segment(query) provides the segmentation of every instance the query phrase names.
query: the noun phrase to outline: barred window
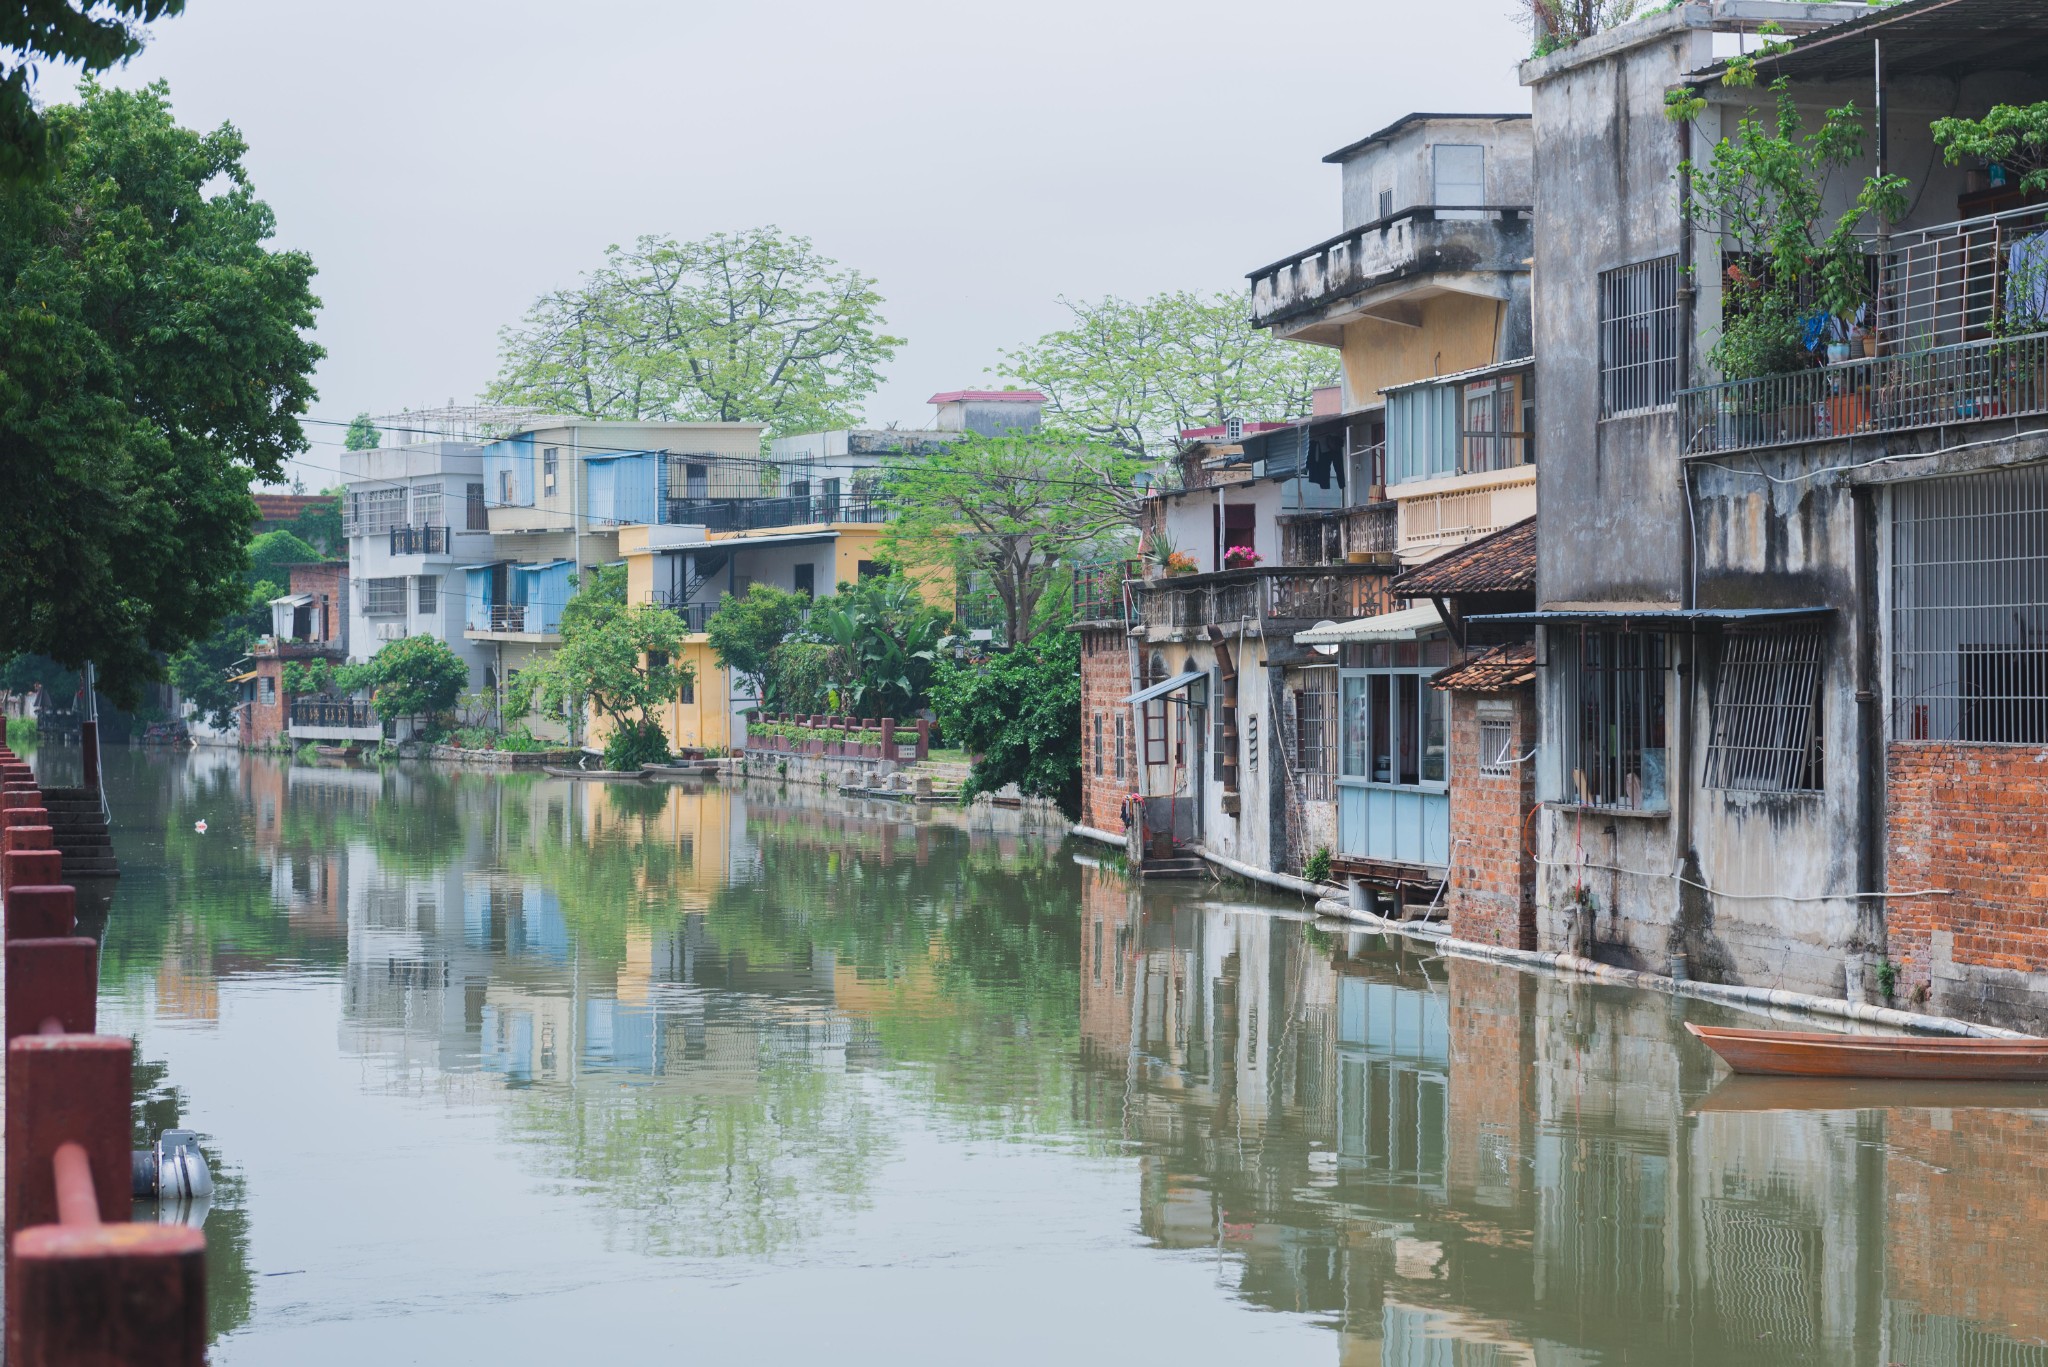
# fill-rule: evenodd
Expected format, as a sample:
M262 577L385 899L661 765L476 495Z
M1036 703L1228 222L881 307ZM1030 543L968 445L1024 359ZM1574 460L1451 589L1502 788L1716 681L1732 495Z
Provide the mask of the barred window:
M1712 730L1706 761L1706 786L1719 789L1777 792L1818 790L1822 784L1821 722L1822 632L1817 626L1789 630L1730 634L1724 640L1712 698Z
M1513 752L1512 704L1481 702L1477 705L1482 709L1478 716L1478 774L1489 777L1507 777L1513 775L1516 757Z
M1891 727L1893 739L2026 744L2048 743L2048 467L2032 466L1899 485L1893 492L1891 591Z
M1666 711L1669 655L1666 635L1585 628L1559 632L1550 656L1560 692L1557 714L1562 720L1563 800L1632 810L1666 810L1668 802Z
M363 603L364 615L402 615L405 611L407 583L404 577L373 578L366 581Z
M350 494L352 534L370 536L382 535L405 523L406 491L403 487L361 489Z
M435 482L414 485L412 491L412 525L431 526L440 525L442 518L442 484Z
M1102 777L1104 773L1104 719L1100 712L1093 715L1093 773L1095 777Z
M1329 801L1333 795L1333 781L1337 766L1337 671L1333 669L1314 669L1305 673L1306 687L1296 692L1296 771L1300 778L1304 799Z
M421 615L430 615L438 612L439 577L423 576L416 579L416 612Z
M1677 358L1680 322L1677 258L1675 254L1600 273L1599 277L1601 418L1672 405L1678 388Z
M1115 739L1114 775L1117 780L1124 780L1127 775L1127 720L1124 714L1120 712L1115 717L1114 735Z
M466 529L473 531L488 530L488 523L485 496L485 486L481 483L467 483L465 497Z

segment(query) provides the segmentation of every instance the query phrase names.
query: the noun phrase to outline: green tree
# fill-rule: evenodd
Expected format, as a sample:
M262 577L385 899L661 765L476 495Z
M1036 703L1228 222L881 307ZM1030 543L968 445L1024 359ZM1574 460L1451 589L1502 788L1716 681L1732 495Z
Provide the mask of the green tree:
M78 106L54 106L43 115L60 145L45 176L0 192L0 462L9 486L0 506L0 559L9 580L0 601L0 654L32 650L73 666L96 660L102 689L120 705L134 705L143 682L163 676L162 657L205 635L246 601L244 545L254 510L248 486L279 479L285 457L305 445L299 419L312 395L311 370L322 352L304 335L314 322L313 265L303 253L268 251L273 215L252 193L242 162L246 146L232 126L205 135L176 126L165 86L115 91L87 81Z
M665 609L627 604L624 568L608 567L595 571L564 607L560 624L561 646L517 675L508 694L508 706L513 716L528 714L536 703L548 710L581 712L586 702L612 724L604 755L607 767L624 769L668 761L670 752L655 710L673 701L695 674L688 664L677 659L688 631L681 618Z
M0 74L0 182L14 182L44 170L70 130L38 108L32 93L40 63L77 64L88 76L103 72L139 53L146 39L142 25L183 11L185 0L26 0L0 11L0 51L8 55Z
M411 635L386 644L371 659L374 710L381 721L394 721L401 718L425 718L431 726L452 712L460 695L469 687L469 667L444 641L429 635Z
M251 583L264 582L279 586L289 585L289 568L293 565L317 562L323 558L318 549L289 530L282 528L259 534L247 543L247 578Z
M1981 119L1950 117L1934 121L1930 129L1948 164L1956 165L1966 156L2005 169L2011 185L2025 195L2048 189L2048 101L2021 106L1997 103Z
M344 523L342 514L344 490L337 486L322 491L321 502L308 505L293 523L296 534L319 549L323 555L345 553Z
M352 419L346 430L343 443L344 449L352 452L376 449L381 445L381 432L368 412L363 410Z
M1003 357L1006 372L1045 393L1057 422L1150 464L1181 450L1183 430L1222 424L1226 419L1273 420L1309 414L1313 389L1336 383L1340 367L1334 351L1285 342L1252 325L1241 294L1180 291L1133 302L1109 295L1096 302L1061 301L1073 316L1072 324Z
M1066 433L1043 429L1025 434L994 437L971 436L949 447L941 460L901 457L890 460L883 476L895 515L880 544L898 562L927 571L963 567L988 580L1002 603L1006 642L1022 645L1037 632L1037 607L1070 557L1126 523L1133 482L1143 462L1127 452Z
M707 623L708 642L722 666L742 679L766 703L774 651L797 634L803 626L811 604L808 596L755 582L744 596L725 594Z
M1071 818L1079 815L1081 791L1080 651L1078 634L1070 630L1047 631L1030 644L977 663L943 662L932 685L932 704L948 741L979 755L963 793L968 798L1015 782L1023 794L1054 800Z
M193 704L202 718L215 729L228 730L234 723L239 697L237 687L228 681L235 665L250 654L256 641L271 630L270 599L280 595L279 585L262 581L246 589L247 598L238 610L227 615L206 638L190 643L169 658L167 677L183 699Z
M873 280L818 253L809 240L770 226L685 242L653 235L607 250L605 262L579 284L541 296L520 325L502 331L500 371L487 396L492 400L596 419L761 422L775 435L842 426L854 421L902 339L886 335Z
M925 706L941 643L948 632L951 614L924 602L913 582L894 572L842 587L837 595L816 602L806 623L809 635L830 647L828 663L836 695L835 710L862 716L906 717ZM791 651L796 642L779 647L778 655Z

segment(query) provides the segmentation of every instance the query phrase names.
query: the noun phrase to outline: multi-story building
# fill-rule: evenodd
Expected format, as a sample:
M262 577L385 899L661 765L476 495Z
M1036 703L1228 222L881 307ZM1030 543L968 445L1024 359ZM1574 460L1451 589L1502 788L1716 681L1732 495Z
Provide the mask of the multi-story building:
M1392 583L1399 570L1527 518L1533 507L1529 341L1530 125L1526 114L1413 114L1328 156L1342 171L1343 232L1250 275L1253 319L1278 337L1339 352L1342 384L1303 421L1243 427L1190 450L1177 485L1146 500L1153 577L1129 586L1120 603L1099 589L1082 597L1115 615L1083 615L1084 796L1092 825L1131 813L1151 856L1198 854L1262 870L1292 872L1325 847L1338 873L1379 894L1427 899L1440 888L1450 861L1448 704L1429 678L1465 654L1434 606L1407 604ZM1127 710L1131 749L1110 751L1130 771L1129 782L1094 772L1092 739ZM1111 782L1140 801L1111 801ZM1113 665L1120 634L1125 668Z
M1542 726L1534 821L1541 944L1706 978L1916 1003L1953 1014L2048 1025L2048 937L2039 913L2048 860L2048 456L2048 315L2038 281L2048 210L2007 167L1943 159L1928 125L2048 96L2048 6L2030 2L1977 12L1934 0L1875 6L1717 1L1659 12L1523 66L1535 110L1537 426L1540 463L1537 676ZM1743 114L1769 107L1778 76L1807 120L1853 104L1872 137L1827 188L1830 213L1873 171L1908 175L1907 209L1864 240L1871 301L1832 352L1786 374L1722 376L1712 364L1730 245L1672 193L1681 161L1706 159ZM1757 85L1724 84L1725 62L1764 19L1794 36L1787 51L1761 58ZM1706 101L1689 123L1668 117L1667 91Z
M306 697L293 688L288 666L341 662L348 657L349 563L338 559L289 566L289 592L271 601L272 631L257 641L249 659L249 668L235 678L243 693L236 720L236 735L244 747L264 747L285 734L295 741L342 743L381 736L365 706L358 712L327 713L312 705L322 700Z

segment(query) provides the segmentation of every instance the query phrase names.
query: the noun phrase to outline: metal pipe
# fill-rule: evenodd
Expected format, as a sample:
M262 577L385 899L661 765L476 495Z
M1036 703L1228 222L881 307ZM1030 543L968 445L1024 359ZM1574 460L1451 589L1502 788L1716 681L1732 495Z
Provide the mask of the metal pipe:
M97 1226L100 1222L99 1208L88 1157L84 1148L76 1141L67 1141L57 1147L52 1157L55 1185L58 1223L67 1226Z

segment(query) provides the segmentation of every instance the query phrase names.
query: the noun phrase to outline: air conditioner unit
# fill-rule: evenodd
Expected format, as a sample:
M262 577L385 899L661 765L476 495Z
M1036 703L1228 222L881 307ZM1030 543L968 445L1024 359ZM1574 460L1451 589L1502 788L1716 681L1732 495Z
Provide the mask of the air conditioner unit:
M403 639L406 631L401 623L386 622L377 624L377 636L380 641L390 641Z

